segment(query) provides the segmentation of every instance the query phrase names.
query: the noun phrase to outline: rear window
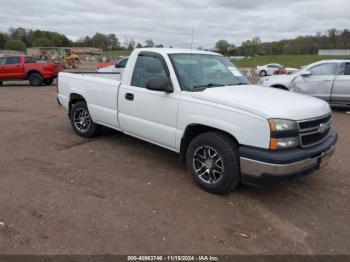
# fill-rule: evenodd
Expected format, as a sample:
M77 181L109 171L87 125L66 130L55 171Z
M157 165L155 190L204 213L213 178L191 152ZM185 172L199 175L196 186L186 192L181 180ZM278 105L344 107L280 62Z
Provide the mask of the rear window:
M25 63L36 63L36 59L35 58L30 56L26 56L25 59Z
M20 58L18 57L6 57L6 61L5 64L19 64L20 62Z
M345 63L344 74L345 75L350 75L350 63Z

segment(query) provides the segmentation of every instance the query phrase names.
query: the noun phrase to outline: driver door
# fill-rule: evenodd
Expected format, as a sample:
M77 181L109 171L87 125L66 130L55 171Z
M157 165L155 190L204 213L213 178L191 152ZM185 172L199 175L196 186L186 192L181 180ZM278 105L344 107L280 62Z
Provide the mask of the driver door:
M141 52L138 56L134 69L132 79L130 85L121 85L118 99L119 111L118 116L121 128L124 132L165 147L171 149L175 149L175 141L178 105L180 93L176 90L172 93L167 93L160 91L147 90L146 85L149 78L157 76L165 77L170 79L170 75L164 58L159 54L148 52Z
M323 63L325 64L320 64L313 67L309 69L311 74L307 74L298 76L294 81L294 91L300 93L313 96L320 99L330 102L330 98L333 84L334 83L335 75L337 68L337 63Z

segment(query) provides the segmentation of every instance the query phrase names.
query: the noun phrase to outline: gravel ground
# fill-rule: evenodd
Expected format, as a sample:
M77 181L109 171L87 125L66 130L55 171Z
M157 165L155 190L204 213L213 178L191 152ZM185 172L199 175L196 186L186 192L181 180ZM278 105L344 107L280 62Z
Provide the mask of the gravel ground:
M242 186L236 191L224 196L211 195L197 188L176 154L106 128L100 137L84 140L73 133L65 111L56 104L56 87L28 87L25 82L5 84L0 91L0 254L204 254L349 254L350 224L349 206L350 166L350 115L340 109L334 112L334 126L340 135L335 154L328 167L300 180L264 189Z

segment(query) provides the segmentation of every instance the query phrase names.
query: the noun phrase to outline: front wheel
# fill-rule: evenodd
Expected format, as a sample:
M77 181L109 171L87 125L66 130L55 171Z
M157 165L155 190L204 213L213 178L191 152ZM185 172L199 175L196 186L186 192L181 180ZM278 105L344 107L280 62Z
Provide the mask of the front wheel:
M43 80L44 84L47 85L51 85L53 83L54 79L52 78L47 78Z
M3 82L4 81L0 81L0 86L2 86Z
M227 193L235 188L239 185L241 180L239 160L238 146L236 142L227 135L217 132L208 132L200 135L193 139L188 148L186 155L186 162L188 170L190 171L195 181L201 188L210 193L221 194Z
M79 68L80 63L78 59L74 59L73 63L72 64L72 65L74 69Z
M74 130L79 136L86 137L92 137L96 135L99 131L100 130L100 126L94 123L90 116L89 111L87 105L84 101L78 101L77 103L73 104L72 108L70 112L70 116L71 124Z

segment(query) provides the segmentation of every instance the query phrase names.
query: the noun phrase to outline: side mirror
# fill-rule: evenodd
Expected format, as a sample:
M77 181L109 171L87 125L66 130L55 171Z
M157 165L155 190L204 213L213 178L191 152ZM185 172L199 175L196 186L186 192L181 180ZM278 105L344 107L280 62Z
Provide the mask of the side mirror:
M162 91L168 93L172 93L174 90L168 78L163 77L159 76L155 76L157 77L150 77L147 82L146 84L146 88L150 90L157 91Z
M311 75L311 72L307 70L308 71L303 71L301 74L302 77L307 77Z

